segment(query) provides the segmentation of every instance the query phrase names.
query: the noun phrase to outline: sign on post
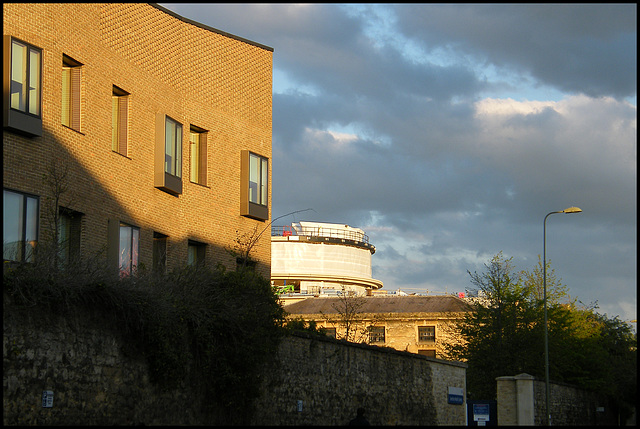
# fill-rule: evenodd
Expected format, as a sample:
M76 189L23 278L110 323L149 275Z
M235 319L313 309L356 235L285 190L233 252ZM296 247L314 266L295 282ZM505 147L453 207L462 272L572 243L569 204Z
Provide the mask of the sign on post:
M489 404L473 404L473 415L474 421L478 422L478 425L485 425L490 419L490 408Z

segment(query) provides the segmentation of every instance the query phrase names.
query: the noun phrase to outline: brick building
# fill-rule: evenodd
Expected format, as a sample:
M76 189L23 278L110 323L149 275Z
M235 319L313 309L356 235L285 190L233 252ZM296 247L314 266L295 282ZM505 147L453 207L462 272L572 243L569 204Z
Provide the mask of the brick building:
M229 253L238 237L266 227L271 214L272 48L237 37L181 17L155 4L34 4L3 4L3 260L31 261L36 242L44 243L48 237L57 237L64 252L63 261L102 255L107 265L125 274L140 265L162 270L190 263L223 264L233 269L237 262ZM263 276L270 275L270 237L264 233L251 254ZM68 191L58 192L42 178L68 185Z

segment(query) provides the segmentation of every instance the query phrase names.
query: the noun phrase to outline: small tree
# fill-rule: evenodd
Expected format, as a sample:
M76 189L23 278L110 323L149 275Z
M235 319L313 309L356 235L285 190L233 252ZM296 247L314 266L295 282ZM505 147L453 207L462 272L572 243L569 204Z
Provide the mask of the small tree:
M342 285L340 294L337 301L331 305L336 314L329 314L321 313L326 321L337 325L336 334L337 338L357 343L368 343L370 326L374 325L384 319L381 315L363 313L362 309L366 302L366 297L358 295L353 291L349 290ZM344 332L343 336L340 332Z
M65 244L61 241L61 235L62 213L61 208L64 206L68 207L74 204L75 198L75 193L70 189L69 166L66 160L55 158L50 161L42 177L42 181L48 190L43 209L46 231L44 242L38 246L39 259L48 264L53 271L58 270L62 264L61 246Z
M259 233L259 224L256 224L253 229L242 234L238 231L236 231L236 238L232 247L228 247L227 251L231 256L235 258L238 265L244 268L248 267L252 267L256 264L252 259L252 251L265 231L271 226L273 222L283 217L302 212L308 211L314 209L305 209L288 213L271 220Z

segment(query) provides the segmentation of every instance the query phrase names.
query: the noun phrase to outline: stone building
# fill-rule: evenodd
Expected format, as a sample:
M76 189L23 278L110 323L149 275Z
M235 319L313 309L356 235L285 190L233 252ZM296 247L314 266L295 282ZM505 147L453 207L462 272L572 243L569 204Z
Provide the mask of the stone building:
M4 219L3 260L31 261L36 244L54 236L59 240L63 262L102 255L107 265L125 275L141 266L162 270L190 263L223 264L233 269L238 261L227 252L241 235L264 228L271 216L272 96L272 63L273 49L184 18L154 4L98 3L65 4L51 3L3 3L3 183ZM255 246L252 254L262 275L270 275L270 238L264 237ZM43 178L69 186L65 192L56 192Z
M435 296L419 296L415 295L403 296L358 296L345 294L338 297L313 297L289 304L284 307L289 319L301 319L308 322L312 321L329 335L341 339L378 345L438 358L443 358L443 345L451 341L456 341L456 337L451 335L451 323L473 309L463 300L453 295Z

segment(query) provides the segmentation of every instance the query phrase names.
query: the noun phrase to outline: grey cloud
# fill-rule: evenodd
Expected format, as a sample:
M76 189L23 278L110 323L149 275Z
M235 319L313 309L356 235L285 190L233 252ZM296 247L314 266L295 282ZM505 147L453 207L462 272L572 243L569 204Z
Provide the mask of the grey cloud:
M358 13L347 14L344 7L333 5L176 5L173 11L230 33L274 47L274 67L313 91L305 93L294 90L273 96L273 218L307 208L315 209L277 221L310 220L344 223L365 228L377 250L373 256L374 276L384 281L387 289L436 284L461 291L470 284L467 271L481 270L490 257L501 251L514 258L518 269L533 268L542 249L542 220L546 213L576 204L585 211L581 215L554 216L549 223L549 253L555 270L575 295L588 302L596 299L618 314L635 314L637 109L619 99L636 94L636 7L537 5L388 5L396 14L394 25L431 55L439 50L450 56L440 63L418 62L404 56L399 43L378 43L368 38L367 26L376 5L361 5ZM481 115L475 102L495 95L494 89L505 86L551 85L565 92L566 98L545 109ZM327 132L334 123L360 131L354 140L339 141ZM478 74L476 63L494 67L499 77L490 79ZM618 100L600 97L571 97L577 93L617 96ZM619 303L624 294L630 294L631 310Z
M637 8L635 4L571 5L544 4L530 5L480 5L423 5L411 6L403 5L396 7L399 28L428 49L441 47L493 63L497 66L516 69L523 73L530 73L543 83L555 86L562 90L594 96L610 95L621 98L634 95L637 88Z

